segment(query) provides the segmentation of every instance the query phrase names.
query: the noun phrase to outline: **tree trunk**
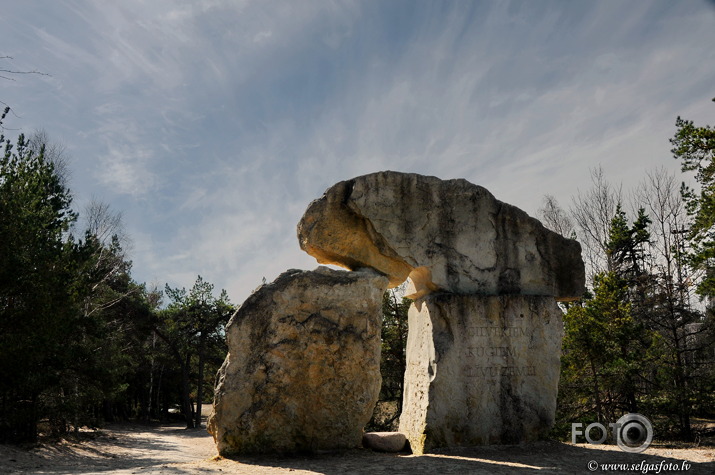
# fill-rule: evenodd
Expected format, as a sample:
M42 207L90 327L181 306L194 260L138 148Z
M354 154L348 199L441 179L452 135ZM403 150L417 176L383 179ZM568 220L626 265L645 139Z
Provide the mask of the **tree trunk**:
M148 403L144 417L144 421L148 422L151 420L152 410L152 404L154 393L154 384L155 362L155 352L154 354L157 338L156 333L152 333L152 348L150 368L149 388L148 395Z
M186 354L186 360L182 362L182 409L187 425L187 429L191 429L194 428L193 409L190 398L190 374L189 370L190 358L190 354Z
M37 430L38 412L38 397L34 393L29 400L15 400L14 409L12 402L10 405L12 412L9 416L11 422L9 425L10 430L8 440L13 443L22 442L36 442L38 434Z
M598 383L597 372L593 360L591 360L590 364L593 376L593 388L597 414L597 421L602 424L604 419L602 405L600 394L600 391Z
M201 335L199 339L198 356L198 370L197 403L195 418L195 427L200 428L201 426L201 421L203 398L204 361L205 333L201 331Z
M672 329L674 344L674 362L675 380L677 403L678 416L681 436L685 441L692 441L692 434L690 416L691 409L688 394L687 380L685 363L683 361L682 355L684 351L680 336L678 334L678 328L674 325ZM682 340L685 340L685 336L683 336Z

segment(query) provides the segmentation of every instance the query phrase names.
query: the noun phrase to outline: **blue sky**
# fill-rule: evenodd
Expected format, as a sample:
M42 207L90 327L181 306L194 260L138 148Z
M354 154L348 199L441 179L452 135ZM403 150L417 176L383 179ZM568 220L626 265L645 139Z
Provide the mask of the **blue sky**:
M590 169L601 164L608 179L627 189L641 180L645 171L662 165L677 173L680 167L668 150L678 114L702 124L715 122L715 3L703 0L603 1L346 1L126 0L120 1L6 1L0 15L0 56L12 56L0 69L40 70L51 76L23 76L0 82L0 98L17 112L7 125L29 133L40 127L66 147L71 160L71 186L78 211L93 197L123 213L126 230L132 238L133 277L141 282L190 287L199 273L239 303L266 277L269 281L288 268L313 269L317 262L299 249L294 229L309 202L339 180L386 169L465 179L488 188L497 197L535 215L544 194L552 194L567 208L573 195L590 185Z

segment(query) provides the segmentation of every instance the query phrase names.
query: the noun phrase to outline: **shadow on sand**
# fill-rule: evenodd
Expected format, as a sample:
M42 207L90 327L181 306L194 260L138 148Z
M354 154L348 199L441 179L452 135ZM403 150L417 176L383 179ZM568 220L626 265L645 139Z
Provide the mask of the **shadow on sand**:
M0 473L37 473L59 475L69 474L126 473L149 473L182 474L197 473L194 469L187 467L168 466L172 464L202 460L195 455L183 453L180 446L162 439L164 435L184 439L190 444L191 439L205 439L208 435L204 429L184 429L181 424L151 424L130 423L126 424L112 424L106 434L101 431L86 438L92 443L83 443L81 438L72 442L63 444L48 444L37 455L34 466L18 468L14 467L12 456L7 460L0 460Z
M435 453L421 456L402 454L377 453L363 448L337 453L283 457L273 456L251 456L211 459L212 442L204 429L187 430L178 425L149 425L129 424L112 426L106 435L94 437L91 443L49 446L29 464L18 470L13 469L12 453L7 453L8 459L0 461L0 473L89 474L113 473L122 474L158 473L172 475L199 473L282 473L286 471L306 471L325 475L362 474L369 475L416 474L519 474L640 473L680 473L712 475L715 471L715 462L700 463L684 462L676 456L625 453L614 447L590 448L550 441L511 446L488 446L439 450ZM203 452L186 448L204 446ZM669 470L670 466L688 470ZM605 464L625 464L619 467ZM589 462L596 470L590 470Z
M592 449L556 442L540 442L519 446L491 446L440 450L436 453L421 456L377 453L366 450L355 450L347 453L283 458L245 457L233 459L245 465L280 468L290 470L305 470L327 475L335 475L347 473L372 475L393 474L526 474L534 473L545 474L563 474L601 472L616 473L680 473L712 475L715 471L715 462L704 463L684 462L680 459L652 455L627 453L617 450L604 450ZM667 470L662 466L670 464L677 468L690 467L686 470ZM605 464L627 464L628 468L610 467L606 470ZM597 469L590 471L589 463Z

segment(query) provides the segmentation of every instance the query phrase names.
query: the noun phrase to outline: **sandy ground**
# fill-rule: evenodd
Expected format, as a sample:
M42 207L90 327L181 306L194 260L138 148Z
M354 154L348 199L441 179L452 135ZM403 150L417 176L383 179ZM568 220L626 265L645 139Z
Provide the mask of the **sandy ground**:
M685 473L715 475L715 447L681 449L653 446L641 454L628 454L613 446L577 446L555 442L542 442L517 446L493 446L445 451L441 453L421 456L377 453L363 449L345 453L295 457L258 457L231 459L217 457L212 438L203 430L185 430L180 424L154 425L122 424L112 426L95 433L83 433L79 438L21 448L0 444L0 474L264 474L367 474L371 475L404 474L573 474L594 472L588 469L589 462L597 464L654 464L649 467L643 465L622 470L597 466L595 471L603 473L672 473L669 464L682 468L684 461L691 465Z

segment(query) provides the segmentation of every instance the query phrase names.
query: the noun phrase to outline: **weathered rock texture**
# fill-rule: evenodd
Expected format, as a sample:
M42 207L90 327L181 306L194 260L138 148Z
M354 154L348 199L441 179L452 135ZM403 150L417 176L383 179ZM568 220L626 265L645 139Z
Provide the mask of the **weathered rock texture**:
M368 269L355 272L338 271L322 267L312 271L290 270L279 276L273 283L261 286L244 302L231 319L226 329L229 353L217 377L213 412L209 418L208 429L215 439L220 454L315 451L359 447L364 427L371 417L380 390L381 378L379 370L382 296L388 284L387 278Z
M368 432L363 435L362 441L363 447L382 452L399 452L405 449L407 440L405 434L398 432Z
M391 286L400 285L409 276L416 286L415 299L438 289L454 293L495 295L510 294L550 295L559 300L571 300L582 296L584 289L584 268L579 244L547 229L520 209L498 200L486 189L461 179L444 181L434 177L394 172L379 172L340 182L328 189L321 198L311 203L298 226L298 236L301 248L324 264L335 264L350 269L370 267L388 275Z
M409 278L413 287L410 297L416 299L409 312L407 363L400 431L405 433L415 454L437 447L486 444L510 444L536 439L550 429L554 419L560 364L562 315L555 301L579 299L584 291L584 267L579 244L547 229L518 208L498 201L485 189L463 180L445 180L413 174L380 172L340 182L311 204L297 227L300 247L323 263L336 264L351 269L370 267L387 275L393 287Z
M411 306L408 319L409 328L403 409L400 419L400 431L406 434L414 454L424 453L433 448L490 444L512 444L534 440L545 434L553 424L559 376L562 332L562 313L551 296L503 296L460 295L435 292Z

